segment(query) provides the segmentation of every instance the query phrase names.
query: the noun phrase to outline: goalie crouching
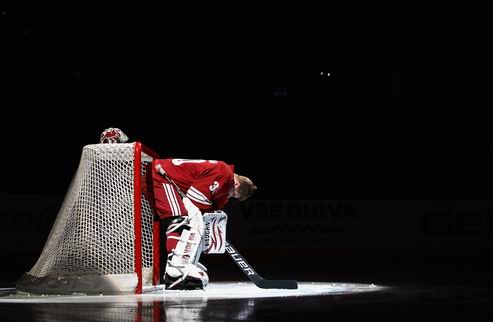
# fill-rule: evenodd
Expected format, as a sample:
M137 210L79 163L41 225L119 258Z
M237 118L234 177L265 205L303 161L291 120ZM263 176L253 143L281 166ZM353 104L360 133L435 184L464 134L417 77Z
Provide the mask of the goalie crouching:
M207 237L203 246L203 239L205 229L204 216L208 226L214 226L217 234L225 236L226 214L217 211L223 208L231 197L241 201L246 200L257 188L249 178L234 173L234 166L221 161L211 160L171 159L159 159L153 161L146 177L146 194L153 204L155 212L166 226L166 249L168 255L164 280L167 289L202 289L208 284L209 280L206 268L198 262L201 252L210 253L224 251L224 246L216 243L208 243Z

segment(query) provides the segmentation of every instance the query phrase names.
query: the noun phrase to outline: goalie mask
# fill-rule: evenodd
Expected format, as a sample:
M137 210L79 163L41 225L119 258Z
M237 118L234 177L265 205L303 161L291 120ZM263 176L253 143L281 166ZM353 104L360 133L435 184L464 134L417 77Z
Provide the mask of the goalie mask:
M128 137L118 128L106 128L102 133L100 137L100 143L124 143L128 141Z

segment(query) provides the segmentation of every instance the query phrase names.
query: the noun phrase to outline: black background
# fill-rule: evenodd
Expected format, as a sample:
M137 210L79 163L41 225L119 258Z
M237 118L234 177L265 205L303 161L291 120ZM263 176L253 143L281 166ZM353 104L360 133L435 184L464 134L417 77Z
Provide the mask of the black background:
M225 160L236 165L237 172L251 177L259 187L256 199L400 200L407 199L490 199L492 177L491 121L480 107L481 84L472 73L479 74L482 42L476 41L484 23L479 9L455 7L446 1L426 5L395 1L373 3L337 1L322 5L273 2L266 4L203 3L194 5L162 2L12 1L1 4L2 124L0 134L4 144L1 161L2 193L63 194L76 168L82 145L98 141L100 133L107 127L119 127L133 140L140 140L164 156Z
M165 157L217 159L235 164L237 172L250 177L260 187L251 200L275 204L275 200L312 200L333 201L332 206L357 207L358 201L385 201L365 207L355 222L377 225L377 234L369 229L353 236L349 220L347 234L331 235L320 232L341 218L326 217L299 225L294 235L309 239L312 233L340 243L340 247L274 250L270 248L250 249L244 239L245 256L267 277L422 286L427 292L405 300L385 292L379 306L344 305L344 309L378 320L400 315L402 320L449 320L460 316L465 321L490 315L491 297L492 212L488 202L493 194L493 157L489 70L489 11L470 3L391 1L333 1L322 4L280 1L248 2L109 1L9 0L0 2L0 138L2 142L0 162L0 195L34 195L63 196L74 174L84 145L97 142L104 128L117 127ZM10 286L36 261L42 248L31 244L48 233L34 226L37 212L22 214L10 205L1 205L4 242L0 253ZM211 278L246 278L226 264L227 257L210 258ZM270 218L266 212L250 216L251 227L266 228ZM20 236L32 248L21 251L4 240ZM377 213L387 205L389 209L405 209L394 216ZM27 228L22 226L24 218L33 219ZM481 202L460 204L461 199ZM434 201L446 201L437 207Z

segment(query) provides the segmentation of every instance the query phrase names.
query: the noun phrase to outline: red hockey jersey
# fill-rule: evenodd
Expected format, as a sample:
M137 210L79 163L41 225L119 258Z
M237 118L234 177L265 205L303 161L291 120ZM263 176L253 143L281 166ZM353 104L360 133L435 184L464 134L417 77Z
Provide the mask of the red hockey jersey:
M229 165L222 161L189 159L163 159L158 161L166 173L196 206L203 212L211 211L221 209L227 203L229 193L234 186L234 165Z

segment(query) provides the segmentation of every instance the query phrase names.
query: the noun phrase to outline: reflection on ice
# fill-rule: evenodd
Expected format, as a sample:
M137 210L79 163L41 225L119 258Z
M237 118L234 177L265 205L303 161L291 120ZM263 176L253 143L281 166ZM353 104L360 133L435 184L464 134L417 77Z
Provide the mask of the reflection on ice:
M300 282L298 290L260 289L250 283L212 283L203 291L164 291L162 287L147 288L142 295L99 296L75 295L70 296L36 295L16 292L12 289L0 289L0 305L8 303L24 303L23 314L36 321L185 321L220 321L247 320L255 316L255 312L259 310L279 309L279 298L311 296L324 296L350 294L377 291L384 288L370 284Z

